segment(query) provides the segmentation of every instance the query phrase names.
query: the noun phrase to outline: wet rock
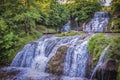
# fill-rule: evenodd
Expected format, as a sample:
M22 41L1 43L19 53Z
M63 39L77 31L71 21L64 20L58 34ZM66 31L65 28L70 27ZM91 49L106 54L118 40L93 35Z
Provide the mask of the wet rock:
M94 76L98 79L96 80L116 80L117 74L117 62L115 60L111 59L112 60L109 60L105 62L103 62L105 63L101 65L103 66L100 66L96 73L96 76Z
M87 66L86 71L86 76L84 77L90 78L91 77L90 72L91 74L92 65L93 61L92 63L92 57L93 56L89 55Z
M61 75L63 72L64 65L64 61L66 53L66 51L67 47L65 46L61 46L63 47L60 47L57 51L56 55L53 56L49 62L46 69L47 72L52 73L57 75Z
M19 73L20 72L15 70L11 71L5 71L1 69L0 70L0 80L4 80L11 79Z

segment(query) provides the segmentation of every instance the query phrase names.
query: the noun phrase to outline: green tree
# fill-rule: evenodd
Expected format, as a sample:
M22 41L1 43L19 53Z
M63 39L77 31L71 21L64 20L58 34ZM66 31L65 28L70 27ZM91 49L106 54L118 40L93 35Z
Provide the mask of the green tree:
M67 9L68 7L69 13L69 14L73 16L73 18L74 20L77 16L79 25L83 24L84 22L88 22L93 16L96 11L100 11L101 7L100 3L96 0L96 1L93 2L92 0L85 0L87 1L83 0L71 0L75 2L68 4L66 4Z
M24 33L29 34L33 31L32 30L31 28L35 27L36 22L39 18L39 13L35 11L37 11L37 10L31 2L31 4L29 3L30 7L29 5L28 7L28 4L25 3L28 1L25 2L25 0L21 1L23 0L2 0L0 3L0 13L1 11L0 16L0 57L1 61L0 64L7 64L10 62L9 58L10 60L11 56L13 56L16 51L16 46L17 48L18 44L16 44L20 38L21 37L21 33Z
M67 14L68 16L67 11L64 5L58 3L58 1L52 0L47 0L40 3L41 4L41 8L40 15L42 15L42 20L40 24L47 25L45 26L52 27L60 27L64 25L67 19Z
M112 8L111 6L112 14L116 14L120 13L120 0L113 0L112 3Z
M5 64L9 63L8 57L10 56L9 53L6 52L9 51L9 52L13 50L11 49L14 48L16 43L15 40L16 42L16 36L15 38L14 33L9 30L8 31L8 26L5 22L3 18L0 18L0 60L1 58L0 64Z
M114 31L117 32L118 31L119 33L120 29L120 0L113 0L112 2L111 9L112 19L110 20L114 22L114 27L115 25Z
M0 61L1 59L0 65L9 63L14 56L17 51L21 48L26 41L32 40L35 38L30 36L36 36L36 32L38 35L39 30L41 31L38 26L38 25L42 25L50 27L59 27L63 25L66 22L67 12L64 8L65 8L64 6L59 4L57 1L53 0L0 0L0 53Z

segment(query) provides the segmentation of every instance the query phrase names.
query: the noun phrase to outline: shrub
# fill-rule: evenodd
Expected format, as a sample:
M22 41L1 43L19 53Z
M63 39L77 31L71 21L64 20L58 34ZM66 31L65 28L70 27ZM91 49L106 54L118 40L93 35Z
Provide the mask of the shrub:
M113 58L119 60L120 60L120 36L115 36L113 37L112 38L111 45L108 51L108 53L107 57L109 58Z

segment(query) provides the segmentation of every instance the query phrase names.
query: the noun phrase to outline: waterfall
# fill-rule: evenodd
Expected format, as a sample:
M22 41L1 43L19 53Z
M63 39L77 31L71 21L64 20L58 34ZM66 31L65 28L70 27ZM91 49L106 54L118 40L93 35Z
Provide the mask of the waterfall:
M81 42L77 42L75 45L71 46L68 48L66 57L64 69L64 75L74 77L85 77L85 73L87 61L88 57L87 46L88 41L79 41Z
M18 67L30 67L39 68L41 64L44 65L41 63L47 63L52 56L56 53L57 49L61 46L74 43L75 42L80 38L80 36L66 37L59 38L55 37L45 37L47 36L43 37L39 40L34 42L31 42L24 46L24 48L19 52L18 53L14 59L13 60L11 64L11 66ZM38 65L39 67L37 67Z
M13 60L11 64L11 66L16 67L32 67L32 68L44 71L45 69L45 67L46 65L53 55L55 55L56 52L58 48L64 45L68 46L71 45L76 45L78 46L76 46L75 50L76 48L76 50L81 48L79 48L82 44L83 46L83 43L80 45L77 45L78 44L78 42L85 42L82 40L78 40L83 36L81 35L79 36L63 37L62 38L54 37L44 36L37 41L33 42L31 42L25 45L23 49L19 52L18 53ZM77 52L74 53L77 54Z
M107 12L97 12L94 14L94 18L88 23L86 25L85 31L88 32L102 32L107 31L107 27L109 20L109 13Z
M100 0L102 6L110 6L112 1L113 0Z
M71 22L69 20L63 27L61 30L61 32L69 32L71 29Z
M67 52L66 57L64 63L64 71L63 75L62 80L66 78L63 76L74 77L79 77L84 78L86 73L86 66L88 58L88 54L87 47L89 38L93 35L91 34L83 34L79 35L66 37L61 37L49 36L45 35L41 37L41 38L36 41L27 43L21 51L19 52L18 53L13 60L10 67L19 68L27 68L25 72L23 69L24 72L19 75L17 75L17 78L25 77L21 79L25 80L23 79L27 76L32 77L36 77L32 79L41 79L40 75L41 76L48 76L45 71L46 68L48 63L52 57L56 54L58 48L60 48L62 46L67 46Z
M103 51L101 54L101 55L95 68L94 69L90 79L92 80L93 77L98 68L101 66L104 61L105 54L108 49L110 45L108 45Z

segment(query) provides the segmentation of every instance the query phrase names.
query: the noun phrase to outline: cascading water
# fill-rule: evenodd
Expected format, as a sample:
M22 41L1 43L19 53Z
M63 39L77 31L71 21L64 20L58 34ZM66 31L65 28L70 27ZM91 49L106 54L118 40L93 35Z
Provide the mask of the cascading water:
M16 56L13 60L11 64L11 67L17 68L16 69L21 67L22 68L26 68L27 71L23 70L25 71L23 72L15 77L15 78L20 79L23 77L22 80L27 80L28 77L32 77L30 78L37 80L44 76L48 76L50 74L46 74L45 71L47 65L51 58L55 55L58 48L62 46L68 46L67 53L64 65L64 73L61 79L61 80L65 80L66 76L73 77L80 77L84 78L85 77L86 67L88 56L87 45L88 41L91 36L91 34L82 34L82 35L66 37L62 37L46 36L46 35L41 37L38 41L31 42L24 46L24 47ZM44 79L42 78L42 80L46 80ZM84 36L84 40L83 38Z
M102 32L107 31L107 27L109 20L109 13L107 12L97 12L94 14L94 18L87 24L86 23L85 31L88 32Z
M89 32L103 32L107 31L107 26L109 22L109 18L110 20L109 16L109 12L95 12L94 17L90 22L85 25L84 30L84 31ZM71 23L69 20L68 23L65 24L61 30L61 32L69 32L71 29Z
M86 76L86 71L88 60L88 49L87 51L88 42L92 34L83 34L81 35L66 37L60 37L50 36L46 35L41 37L39 40L32 42L30 42L26 45L24 47L16 56L13 60L10 67L6 68L5 70L9 71L13 71L18 70L16 71L21 71L20 73L12 78L8 78L8 80L15 80L13 79L22 80L30 80L28 79L35 80L48 80L50 76L52 75L46 72L45 71L46 68L48 63L50 60L56 53L59 47L60 48L62 46L67 46L66 59L65 57L64 64L63 73L60 79L61 80L88 80L84 77ZM109 47L110 46L107 46L102 53L96 66L93 71L93 72L91 76L91 80L92 79L95 73L98 68L103 62L103 60L105 53ZM48 78L48 79L46 79L46 77ZM51 80L53 79L49 79Z
M61 32L69 32L71 29L71 22L69 20L68 23L65 24L61 30Z
M88 57L87 46L88 41L83 41L85 42L81 41L79 41L74 45L73 45L68 48L65 62L64 71L64 75L74 77L85 77L85 73L87 61Z
M112 1L113 0L100 0L102 6L110 6Z
M101 55L97 64L93 71L92 75L91 76L91 80L92 80L93 77L98 68L103 64L106 51L107 51L110 45L108 45L103 51L101 54Z

